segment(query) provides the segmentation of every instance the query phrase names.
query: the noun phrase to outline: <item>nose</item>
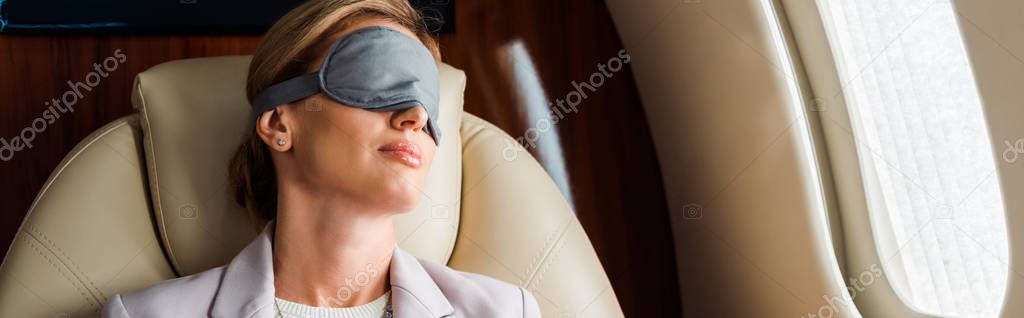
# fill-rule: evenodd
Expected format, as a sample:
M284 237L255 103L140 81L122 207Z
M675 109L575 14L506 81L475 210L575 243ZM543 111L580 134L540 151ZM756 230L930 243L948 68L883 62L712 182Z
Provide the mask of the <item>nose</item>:
M428 115L425 109L422 107L417 106L401 110L395 112L391 119L391 125L393 129L404 130L408 129L418 133L423 130L428 120Z

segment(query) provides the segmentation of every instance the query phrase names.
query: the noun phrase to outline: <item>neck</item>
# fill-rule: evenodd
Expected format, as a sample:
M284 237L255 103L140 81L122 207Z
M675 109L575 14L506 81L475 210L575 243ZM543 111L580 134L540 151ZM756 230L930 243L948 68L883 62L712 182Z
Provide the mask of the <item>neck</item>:
M275 279L275 297L316 307L350 307L368 303L390 290L389 267L395 245L393 219L392 214L346 209L344 204L332 204L331 199L316 201L314 195L298 200L287 200L298 196L280 195L273 240L273 263Z

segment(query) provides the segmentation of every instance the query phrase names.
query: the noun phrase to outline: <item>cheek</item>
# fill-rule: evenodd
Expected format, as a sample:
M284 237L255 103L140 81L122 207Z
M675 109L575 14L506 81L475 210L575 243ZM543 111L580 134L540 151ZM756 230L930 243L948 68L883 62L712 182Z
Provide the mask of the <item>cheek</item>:
M307 142L296 148L297 160L306 176L315 183L331 187L344 186L365 179L362 175L372 163L372 158L363 135L341 130L334 126L323 126L315 131L310 131L303 136ZM339 183L343 180L347 183Z

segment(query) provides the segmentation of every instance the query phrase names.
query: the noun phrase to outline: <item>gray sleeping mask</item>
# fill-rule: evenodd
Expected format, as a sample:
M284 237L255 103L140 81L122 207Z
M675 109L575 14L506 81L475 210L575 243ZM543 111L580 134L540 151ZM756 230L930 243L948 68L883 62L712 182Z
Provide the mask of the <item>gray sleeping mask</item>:
M280 105L294 102L321 92L338 102L349 106L379 112L399 110L423 105L428 115L427 130L438 146L441 136L437 121L439 110L439 72L433 56L422 43L396 30L381 26L372 26L354 31L333 43L318 71L301 75L269 86L254 97L252 108L257 116Z

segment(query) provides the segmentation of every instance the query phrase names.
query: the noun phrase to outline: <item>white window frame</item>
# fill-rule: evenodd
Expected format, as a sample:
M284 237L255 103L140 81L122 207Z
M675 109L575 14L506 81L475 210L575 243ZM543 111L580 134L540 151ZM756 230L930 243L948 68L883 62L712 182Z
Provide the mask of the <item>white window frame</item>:
M880 184L864 184L879 180L874 174L873 159L862 160L853 132L855 123L851 119L842 90L842 83L828 37L827 30L816 0L778 0L782 5L790 34L794 39L791 50L799 52L796 63L812 96L837 96L833 99L815 98L808 105L809 111L818 115L809 117L816 148L825 150L818 158L822 171L824 192L834 244L844 281L848 281L860 273L871 272L872 263L881 266L882 262L879 252L885 245L876 234L888 234L883 228L890 225L887 219L872 220L868 211L885 212L884 202L873 202L868 197L881 198ZM883 269L878 280L854 292L854 303L861 314L867 317L937 317L912 309L891 286L898 277L887 275Z

